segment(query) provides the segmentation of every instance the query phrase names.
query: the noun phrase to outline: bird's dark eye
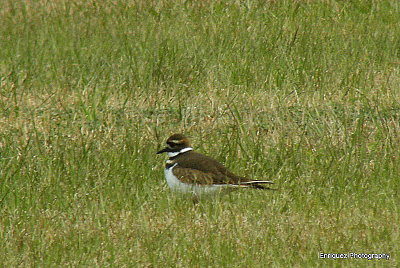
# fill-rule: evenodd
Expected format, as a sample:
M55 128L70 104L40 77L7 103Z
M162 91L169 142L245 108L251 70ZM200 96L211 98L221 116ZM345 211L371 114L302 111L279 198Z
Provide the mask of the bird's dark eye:
M175 146L176 144L172 142L167 142L167 145L171 147Z

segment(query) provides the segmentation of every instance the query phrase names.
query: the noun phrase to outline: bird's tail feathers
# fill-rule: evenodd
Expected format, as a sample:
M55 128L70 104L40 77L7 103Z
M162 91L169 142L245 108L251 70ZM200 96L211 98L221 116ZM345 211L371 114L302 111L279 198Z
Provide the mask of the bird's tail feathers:
M274 189L264 185L267 184L274 184L274 182L265 180L252 180L254 181L242 182L240 184L241 187L252 188L260 189L271 190L276 190L278 189Z

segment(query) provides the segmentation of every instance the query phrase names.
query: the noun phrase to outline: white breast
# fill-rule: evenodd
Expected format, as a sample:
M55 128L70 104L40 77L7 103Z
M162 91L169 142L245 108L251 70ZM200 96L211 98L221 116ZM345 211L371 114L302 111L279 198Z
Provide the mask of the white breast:
M184 193L190 193L196 195L206 194L210 193L214 193L230 186L228 185L200 185L184 183L179 180L173 173L173 168L178 164L176 164L171 167L167 169L167 168L164 170L166 179L168 185L172 190Z

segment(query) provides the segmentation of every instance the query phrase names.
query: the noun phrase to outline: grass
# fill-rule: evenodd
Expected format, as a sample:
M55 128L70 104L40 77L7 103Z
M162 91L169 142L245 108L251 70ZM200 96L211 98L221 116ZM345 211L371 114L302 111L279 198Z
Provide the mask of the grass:
M0 216L0 267L7 267L259 267L395 267L398 263L399 253L400 131L400 5L398 1L254 1L89 1L79 0L37 1L25 0L0 2ZM190 136L196 149L220 160L238 174L259 178L273 178L280 190L276 192L240 191L195 205L170 193L163 177L164 158L154 155L169 135L179 131ZM390 260L319 259L319 253L349 253L390 253Z

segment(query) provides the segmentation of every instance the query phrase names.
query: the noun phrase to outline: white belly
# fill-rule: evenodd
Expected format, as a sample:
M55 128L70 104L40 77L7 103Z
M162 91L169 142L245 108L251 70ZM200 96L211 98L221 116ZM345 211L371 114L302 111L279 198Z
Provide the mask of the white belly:
M178 180L178 179L172 172L173 169L175 165L166 170L165 168L165 177L168 185L172 190L184 193L190 193L195 195L208 194L215 193L220 191L225 188L227 188L230 186L226 185L200 185L184 183Z

